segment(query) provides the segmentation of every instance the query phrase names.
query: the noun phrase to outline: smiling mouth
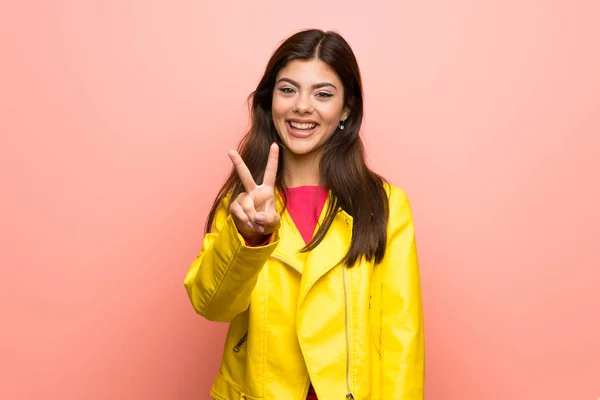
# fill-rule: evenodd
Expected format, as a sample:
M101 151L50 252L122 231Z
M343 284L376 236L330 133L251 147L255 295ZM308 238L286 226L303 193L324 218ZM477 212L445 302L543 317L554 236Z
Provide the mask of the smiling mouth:
M308 132L312 131L317 125L316 123L301 123L292 121L288 121L288 123L292 129L298 131L307 133Z

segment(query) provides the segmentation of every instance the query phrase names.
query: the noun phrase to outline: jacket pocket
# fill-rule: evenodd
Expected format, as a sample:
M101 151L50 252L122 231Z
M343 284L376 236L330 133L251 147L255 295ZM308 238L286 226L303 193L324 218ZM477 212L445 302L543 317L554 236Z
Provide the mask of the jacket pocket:
M248 331L246 331L242 337L241 337L233 348L233 351L237 353L239 352L246 342L248 337Z

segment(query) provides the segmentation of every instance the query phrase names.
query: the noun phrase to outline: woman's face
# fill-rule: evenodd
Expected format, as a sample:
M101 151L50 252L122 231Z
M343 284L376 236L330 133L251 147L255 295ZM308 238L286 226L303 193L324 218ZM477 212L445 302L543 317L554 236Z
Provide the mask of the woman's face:
M348 112L344 108L344 91L342 84L337 75L328 65L318 59L292 61L278 73L275 84L272 103L272 116L274 124L286 150L297 155L306 155L319 151L327 140L335 131L340 121L348 118Z

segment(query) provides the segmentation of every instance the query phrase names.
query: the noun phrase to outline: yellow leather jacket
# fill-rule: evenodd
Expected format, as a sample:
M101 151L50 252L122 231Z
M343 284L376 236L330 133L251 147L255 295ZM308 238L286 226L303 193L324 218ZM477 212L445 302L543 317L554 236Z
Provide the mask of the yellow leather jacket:
M224 204L217 214L212 232L205 236L200 254L192 264L185 278L185 287L195 311L210 321L230 322L220 369L212 387L211 396L216 399L304 400L311 381L320 400L355 399L422 400L424 390L424 335L420 279L411 210L407 197L401 189L386 184L390 205L387 248L384 260L378 265L362 261L349 269L339 264L350 244L353 218L340 209L322 243L307 254L298 252L305 244L287 212L282 215L281 226L267 245L259 247L246 246Z

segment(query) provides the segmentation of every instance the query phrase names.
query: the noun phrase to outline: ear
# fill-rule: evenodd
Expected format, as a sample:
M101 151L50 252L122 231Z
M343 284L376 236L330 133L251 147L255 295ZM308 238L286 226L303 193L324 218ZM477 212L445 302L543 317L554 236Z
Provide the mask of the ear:
M343 113L342 115L342 119L343 121L347 120L350 114L350 112L348 108L345 108Z

